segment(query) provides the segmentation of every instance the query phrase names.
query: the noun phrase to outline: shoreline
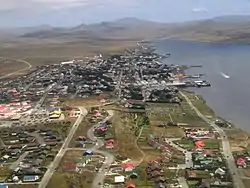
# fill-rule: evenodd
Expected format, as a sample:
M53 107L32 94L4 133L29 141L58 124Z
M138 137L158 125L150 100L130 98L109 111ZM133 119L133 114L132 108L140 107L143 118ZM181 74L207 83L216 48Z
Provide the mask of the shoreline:
M250 45L250 42L231 41L219 40L214 40L216 41L211 40L199 39L183 38L179 37L175 38L169 37L165 37L161 38L157 38L153 40L143 40L137 41L140 43L151 44L155 42L160 42L165 40L174 41L191 42L197 43L212 44L226 44L237 45L235 44L242 45Z
M205 107L211 111L212 112L211 116L215 116L212 118L215 118L224 122L231 126L231 128L227 128L227 129L236 130L243 132L249 135L249 132L245 130L244 130L238 126L234 124L226 119L220 116L215 112L213 108L210 107L207 103L207 102L203 96L196 93L197 92L186 90L184 90L184 91L197 97L204 102L204 107Z

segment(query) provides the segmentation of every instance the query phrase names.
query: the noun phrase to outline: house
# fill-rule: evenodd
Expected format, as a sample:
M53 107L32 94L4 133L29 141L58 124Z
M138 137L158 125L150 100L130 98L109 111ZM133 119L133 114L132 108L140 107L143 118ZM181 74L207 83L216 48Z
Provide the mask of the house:
M105 147L108 149L113 149L114 147L114 139L109 139L105 141Z
M34 182L39 180L41 178L39 176L35 175L27 175L23 177L23 182Z
M79 117L81 113L80 110L76 109L75 109L70 112L70 116L71 118L75 118Z
M83 154L84 156L93 155L93 151L91 150L86 150Z
M122 164L122 167L125 172L129 172L134 170L135 166L134 164L130 163L125 163L127 164Z
M133 184L129 184L126 188L135 188L137 187Z
M96 118L103 116L102 115L98 110L94 110L93 112L93 116Z
M225 170L221 169L223 168L218 168L215 172L215 174L220 174L218 175L222 176L226 174Z
M195 142L196 147L201 148L205 147L205 143L202 141L200 140Z
M4 184L0 184L0 188L8 188L8 185Z
M7 160L11 157L9 155L5 155L2 157L4 160Z
M114 178L114 182L117 183L124 183L125 181L125 176L115 176Z
M239 168L246 168L247 164L246 166L246 162L245 158L241 157L240 157L236 159L236 163Z
M86 141L88 139L84 136L77 136L79 137L75 140L80 141Z

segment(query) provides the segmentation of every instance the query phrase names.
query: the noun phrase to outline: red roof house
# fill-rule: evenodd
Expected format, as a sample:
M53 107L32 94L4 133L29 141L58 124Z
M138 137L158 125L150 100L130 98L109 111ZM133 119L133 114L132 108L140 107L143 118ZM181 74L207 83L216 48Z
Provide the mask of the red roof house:
M135 188L137 187L133 184L130 184L126 187L129 188Z
M238 157L240 158L237 158L236 162L238 166L245 167L246 166L246 162L244 158L242 157Z
M195 142L196 147L201 148L205 147L205 143L202 141L200 140Z
M135 167L135 165L131 163L125 163L127 164L122 164L122 167L125 172L133 171Z
M114 139L108 139L105 143L105 147L109 149L113 149L114 147Z
M77 139L77 141L86 141L88 139L84 136L79 136Z

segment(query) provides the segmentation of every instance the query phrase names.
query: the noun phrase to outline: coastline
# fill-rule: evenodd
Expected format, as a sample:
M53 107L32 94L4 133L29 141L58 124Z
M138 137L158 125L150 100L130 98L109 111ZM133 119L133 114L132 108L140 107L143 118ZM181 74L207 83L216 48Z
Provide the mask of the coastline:
M215 118L216 118L223 121L224 122L232 126L232 128L234 128L240 130L244 132L248 132L247 131L243 130L242 129L231 122L220 116L215 112L215 110L208 105L205 99L202 95L200 95L193 91L186 90L184 91L195 96L199 98L199 100L200 100L205 103L204 104L205 108L206 108L210 111L212 112L211 115L212 116Z
M160 42L166 40L174 41L191 42L203 43L210 44L235 44L250 45L250 40L249 42L241 41L236 41L220 40L215 40L199 39L189 38L173 37L164 37L162 38L158 38L151 40L143 40L137 41L140 43L151 44L155 42Z

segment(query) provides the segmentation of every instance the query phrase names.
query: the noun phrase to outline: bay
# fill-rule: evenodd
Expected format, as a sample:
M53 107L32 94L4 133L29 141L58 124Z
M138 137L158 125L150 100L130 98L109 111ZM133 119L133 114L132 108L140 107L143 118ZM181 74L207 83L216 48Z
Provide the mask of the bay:
M205 75L203 78L211 83L212 87L208 88L193 89L197 94L201 94L211 108L221 117L231 122L240 128L246 131L250 132L250 53L250 45L246 44L226 44L204 43L185 41L179 41L163 40L152 43L156 48L158 53L164 54L170 52L171 54L170 58L164 60L167 64L190 65L202 65L202 68L193 68L188 70L186 74L195 74L204 73Z

